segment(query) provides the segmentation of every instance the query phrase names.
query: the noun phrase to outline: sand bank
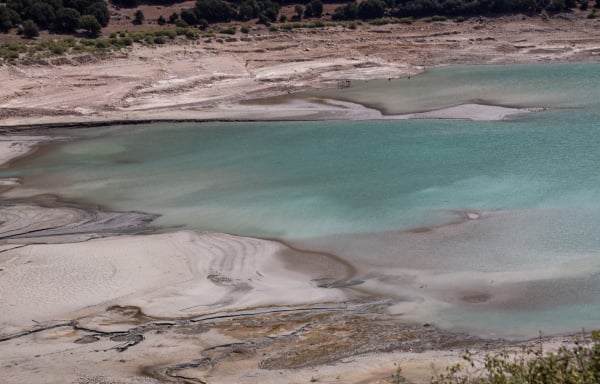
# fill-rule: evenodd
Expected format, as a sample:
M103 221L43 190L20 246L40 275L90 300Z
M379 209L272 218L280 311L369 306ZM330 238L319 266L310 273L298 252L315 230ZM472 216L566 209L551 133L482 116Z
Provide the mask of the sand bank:
M256 116L263 112L270 116L280 116L280 120L292 117L297 120L397 120L420 119L448 119L482 121L498 121L533 112L539 111L541 109L529 108L512 108L497 106L468 103L425 112L393 115L382 114L380 111L352 102L333 99L326 99L311 97L295 96L291 98L282 98L278 97L257 101L249 101L237 107L232 107L232 114L241 113L241 116Z
M424 68L442 65L597 61L599 32L595 20L586 19L587 12L576 12L547 19L523 17L519 15L496 18L471 18L460 24L452 21L429 23L418 21L411 25L360 26L355 30L333 27L285 32L275 32L259 28L244 36L235 36L227 41L210 39L199 44L185 43L151 47L139 46L101 58L87 56L52 59L32 65L0 65L0 126L39 125L52 123L130 121L166 119L174 120L243 119L289 119L310 118L314 112L271 108L249 109L242 101L293 93L305 90L337 86L344 81L395 78L421 73ZM499 117L505 113L467 106L425 116L436 118L469 114L478 118ZM339 108L334 108L335 118L344 115Z
M319 288L314 280L344 275L344 265L337 266L335 261L322 259L313 265L312 275L294 272L277 255L286 250L283 245L273 242L214 233L177 232L167 234L140 236L123 236L76 243L49 245L6 246L0 256L1 275L0 280L0 310L3 314L0 329L9 326L28 326L33 321L39 322L74 318L73 313L90 313L104 310L111 305L132 305L141 307L149 316L177 318L225 310L233 310L274 305L294 305L347 300L347 295L337 289Z
M24 156L28 154L36 148L41 143L56 139L46 136L37 136L15 135L0 135L0 167L7 167L9 162L16 159Z

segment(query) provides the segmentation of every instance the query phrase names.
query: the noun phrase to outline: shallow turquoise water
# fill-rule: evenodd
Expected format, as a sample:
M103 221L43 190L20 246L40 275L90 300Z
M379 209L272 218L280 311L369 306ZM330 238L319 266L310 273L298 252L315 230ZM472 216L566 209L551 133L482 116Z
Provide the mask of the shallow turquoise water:
M490 293L493 299L481 304L446 297L443 288L424 289L423 297L434 297L436 304L415 318L451 328L509 336L535 336L540 329L550 333L572 331L600 326L600 150L600 64L571 64L546 66L470 67L441 69L407 80L364 83L344 92L362 92L353 100L379 106L394 113L443 107L461 102L483 101L507 105L555 108L509 121L483 122L429 120L409 121L210 123L202 124L160 124L75 130L67 133L82 137L22 163L16 168L0 172L0 176L17 175L25 177L25 186L10 193L21 196L49 192L73 199L99 203L113 209L141 211L162 214L155 224L263 237L278 237L334 252L356 264L373 275L392 268L436 274L442 287L462 290L449 273L472 272L477 278L501 281L500 287L476 288ZM371 234L446 224L458 220L457 210L499 211L503 214L479 221L474 228L440 237L416 239L402 235L399 240L382 240ZM389 283L405 296L415 288L399 280ZM335 239L357 234L354 246L342 245ZM381 95L368 92L376 83ZM524 271L531 274L531 282L519 274ZM418 303L420 293L408 294ZM469 289L478 284L464 280Z
M350 89L334 89L307 93L314 96L343 99L374 107L388 114L398 114L437 109L467 103L474 103L515 107L531 107L576 108L597 105L598 95L597 85L600 84L600 66L595 63L535 65L519 65L459 66L427 70L425 75L388 80L354 82Z

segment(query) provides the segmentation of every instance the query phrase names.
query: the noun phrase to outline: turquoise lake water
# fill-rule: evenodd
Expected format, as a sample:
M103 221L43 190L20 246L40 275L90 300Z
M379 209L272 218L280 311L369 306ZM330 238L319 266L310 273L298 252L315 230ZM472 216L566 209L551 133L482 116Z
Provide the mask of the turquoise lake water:
M394 299L412 302L418 307L408 314L400 304L399 316L481 334L520 337L536 336L539 329L547 333L571 332L600 326L600 64L459 67L437 69L411 79L358 83L351 89L322 91L319 97L334 97L378 107L388 113L423 111L472 101L507 106L546 107L551 109L507 121L478 122L446 120L213 123L157 124L73 130L56 133L80 137L1 172L0 176L22 176L25 184L8 195L23 196L49 192L80 201L98 203L112 209L141 211L163 215L154 223L159 226L217 231L250 236L280 238L316 249L333 252L361 267L365 287L378 286ZM431 235L412 234L401 231L456 222L464 211L490 211L490 217L467 223L464 229ZM420 283L401 278L408 273L420 278ZM393 239L378 234L399 232Z

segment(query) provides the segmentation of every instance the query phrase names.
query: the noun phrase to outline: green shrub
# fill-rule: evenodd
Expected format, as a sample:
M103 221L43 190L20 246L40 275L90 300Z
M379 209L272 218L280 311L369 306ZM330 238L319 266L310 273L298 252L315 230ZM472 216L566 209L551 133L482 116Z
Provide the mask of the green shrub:
M95 45L95 41L90 39L82 39L78 42L82 45L87 46L91 46Z
M448 367L445 372L431 379L431 384L575 384L587 384L600 383L600 332L594 331L585 341L577 340L572 347L561 346L557 352L544 352L542 347L530 348L519 351L504 351L493 355L487 354L481 359L468 351L463 355L464 363ZM397 382L405 382L399 371L391 378Z
M98 35L100 31L102 26L101 25L95 17L91 15L85 15L80 18L79 24L81 28L87 31L90 36L96 36Z
M49 41L46 46L48 50L49 51L54 55L61 55L65 53L69 48L69 44L64 41Z
M143 41L144 39L144 35L142 33L136 32L137 33L133 33L131 37L132 38L134 42L138 42L138 43Z
M195 31L191 29L187 29L185 32L185 35L187 39L194 40L198 39L198 33Z
M188 28L189 26L189 24L185 21L181 19L177 19L175 22L175 26L179 28Z
M176 30L170 29L168 31L167 29L165 36L172 40L176 38L177 36Z
M221 28L219 31L219 33L233 35L236 33L236 28L235 26L231 26L227 28Z
M176 27L175 30L177 36L182 36L186 34L187 31L188 33L189 28Z
M28 38L33 38L39 36L39 28L35 22L31 20L27 20L23 22L23 24L22 31L24 36Z
M250 31L250 27L247 25L243 25L241 28L241 32L245 34L248 34Z
M126 46L131 46L133 43L133 41L131 37L124 37L119 40L119 45Z
M412 17L398 18L392 17L390 18L383 18L373 19L369 21L369 24L376 25L397 24L411 24L415 21Z
M7 61L13 61L18 59L19 57L19 53L10 50L0 49L0 57Z
M97 39L95 42L95 47L99 49L105 49L109 48L110 44L109 40L105 39Z

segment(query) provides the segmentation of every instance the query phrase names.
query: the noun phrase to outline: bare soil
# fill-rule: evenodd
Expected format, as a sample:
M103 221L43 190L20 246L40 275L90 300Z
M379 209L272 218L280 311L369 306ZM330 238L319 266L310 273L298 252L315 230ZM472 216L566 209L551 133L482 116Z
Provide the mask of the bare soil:
M363 24L354 30L340 26L324 28L274 32L255 24L249 34L223 35L191 42L180 37L174 43L150 47L136 44L132 49L99 56L69 56L50 59L31 65L0 65L0 126L121 120L176 119L253 119L298 117L298 113L265 107L260 109L240 106L239 101L295 92L311 88L334 87L345 79L364 79L398 77L420 73L424 68L443 65L595 61L600 53L600 19L586 19L587 12L575 11L548 17L516 15L493 18L476 17L459 24L453 21L375 26ZM125 28L116 24L112 28Z

